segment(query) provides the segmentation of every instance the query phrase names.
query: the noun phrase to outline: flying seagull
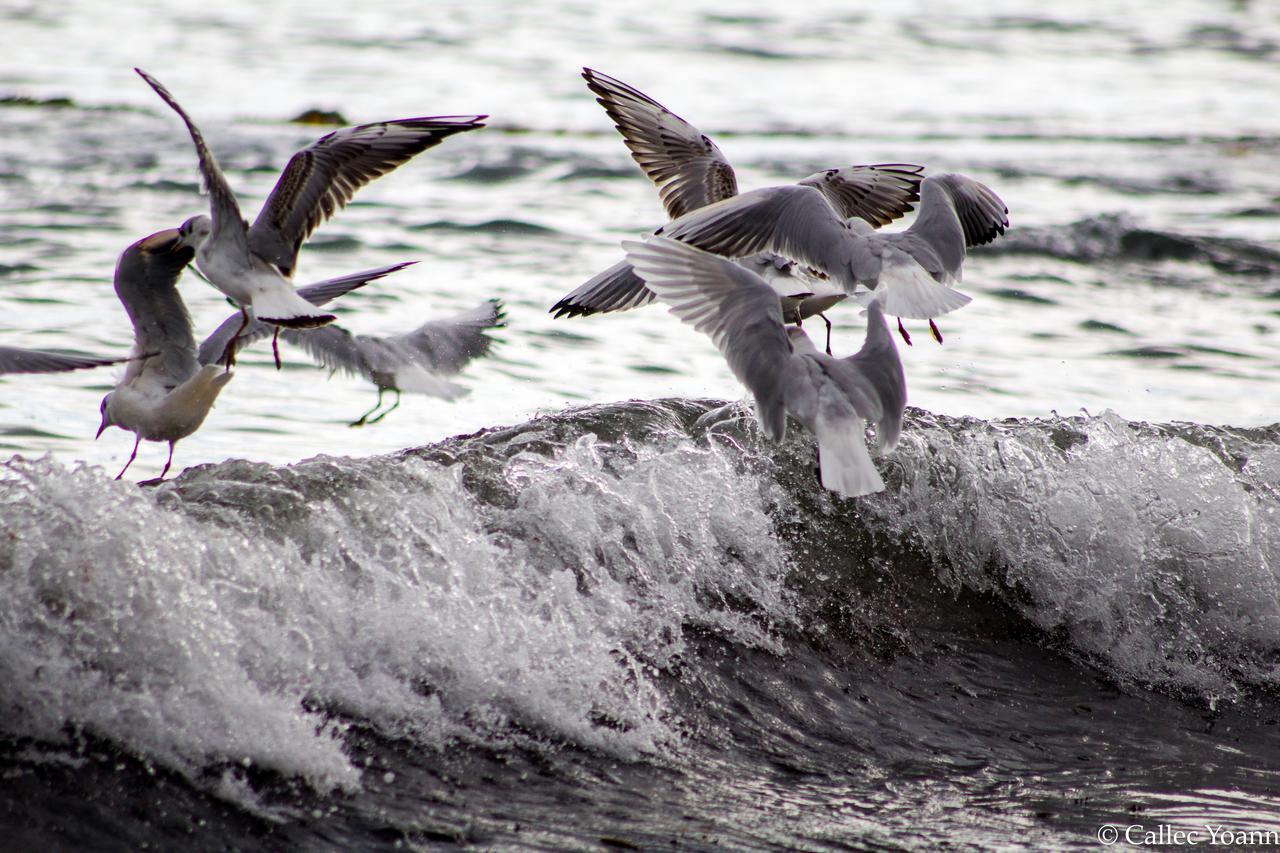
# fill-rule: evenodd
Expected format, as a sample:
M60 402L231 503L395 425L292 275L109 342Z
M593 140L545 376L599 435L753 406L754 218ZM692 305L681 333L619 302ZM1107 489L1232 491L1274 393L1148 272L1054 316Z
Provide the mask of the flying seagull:
M862 220L846 218L824 195L807 186L777 186L749 192L696 210L661 227L657 233L727 257L749 256L768 249L794 259L826 273L846 294L855 295L859 286L882 293L882 306L888 315L927 320L937 340L942 341L933 318L964 306L972 299L951 286L960 281L967 248L991 242L1008 228L1007 207L989 187L964 175L951 173L926 176L921 185L920 211L910 227L894 233L872 231ZM899 320L899 329L909 344L910 339Z
M379 422L400 405L401 391L416 392L452 401L468 392L466 388L448 380L475 359L488 355L494 341L485 332L505 325L501 301L490 299L473 308L445 319L430 321L407 333L390 336L354 334L336 324L313 330L286 330L281 334L285 341L304 349L322 366L365 378L378 389L377 403L349 426L356 427ZM395 392L395 403L374 417L370 417L381 408L386 391Z
M244 325L252 317L278 326L300 328L323 326L336 318L296 295L292 282L300 248L312 231L350 200L358 189L454 134L483 127L484 115L414 118L368 124L333 131L293 155L252 226L243 219L238 202L197 126L168 90L151 75L134 69L185 122L194 144L204 185L210 196L210 216L194 216L180 226L181 238L197 247L196 262L200 271L211 283L241 307Z
M627 258L652 291L685 323L709 335L724 355L734 375L754 396L760 424L768 438L779 442L785 435L786 415L792 414L817 437L821 485L849 498L882 490L885 486L865 446L863 419L876 423L877 444L884 453L897 446L907 396L903 368L881 305L883 294L869 301L867 331L863 347L853 356L837 359L818 351L802 328L785 325L778 294L758 276L732 261L668 238L654 237L645 242L624 241Z
M673 219L737 195L737 180L732 166L711 139L658 102L629 85L587 67L582 74L619 131L636 162L656 186L669 217ZM923 167L907 164L881 164L828 169L799 180L798 185L815 188L847 217L857 217L875 227L890 223L912 209L911 202L916 201ZM650 303L655 297L624 260L598 274L558 301L550 310L556 316L579 316L629 309ZM847 296L770 251L739 260L763 275L784 299L784 308L791 323L821 313Z

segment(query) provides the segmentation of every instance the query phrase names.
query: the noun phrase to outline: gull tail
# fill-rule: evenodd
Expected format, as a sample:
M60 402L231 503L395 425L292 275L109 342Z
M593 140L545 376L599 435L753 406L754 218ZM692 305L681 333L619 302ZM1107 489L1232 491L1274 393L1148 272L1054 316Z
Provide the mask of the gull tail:
M911 258L904 256L905 260L895 257L887 257L875 294L883 294L880 300L886 315L912 319L928 320L963 307L972 301L971 297L952 288L939 283ZM869 304L871 294L858 293L856 297L864 306Z
M845 497L856 497L884 490L885 486L866 448L861 418L835 417L821 403L814 424L814 430L818 444L821 482L824 487Z
M167 395L157 417L170 425L171 441L192 434L201 425L222 389L235 374L215 364L204 366L194 375Z
M256 318L265 322L290 328L313 328L326 325L336 319L336 315L321 310L297 294L293 287L285 286L261 290L254 294L252 308Z

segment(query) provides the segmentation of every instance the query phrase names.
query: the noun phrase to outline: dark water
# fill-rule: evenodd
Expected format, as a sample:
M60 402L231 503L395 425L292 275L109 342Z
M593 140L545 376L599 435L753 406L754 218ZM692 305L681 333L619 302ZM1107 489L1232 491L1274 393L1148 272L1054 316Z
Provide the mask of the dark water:
M588 408L382 458L314 460L286 468L242 462L196 467L170 483L141 489L109 480L100 469L12 459L2 473L3 699L12 725L4 744L6 822L28 847L246 847L490 846L829 848L1018 845L1056 848L1091 845L1103 823L1263 829L1279 827L1276 674L1280 613L1275 592L1280 431L1149 425L1105 417L986 422L911 412L903 448L882 461L887 493L843 502L815 485L811 441L795 432L781 448L767 446L751 421L697 422L711 404L665 400Z

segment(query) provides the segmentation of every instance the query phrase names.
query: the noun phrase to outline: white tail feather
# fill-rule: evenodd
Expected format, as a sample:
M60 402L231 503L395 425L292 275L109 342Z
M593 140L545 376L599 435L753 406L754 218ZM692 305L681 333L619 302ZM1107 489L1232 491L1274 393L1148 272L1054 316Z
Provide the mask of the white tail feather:
M861 418L832 417L821 404L814 425L814 431L818 442L821 482L824 487L846 497L855 497L881 491L885 486L866 448Z
M301 327L313 327L325 325L335 319L335 315L318 308L298 295L294 288L285 286L258 289L253 295L252 308L257 319L281 325Z
M968 304L973 298L950 287L940 284L912 259L903 256L905 260L887 257L875 294L883 293L881 303L887 315L913 319L925 320L951 312ZM870 294L859 293L856 297L863 305L867 305Z

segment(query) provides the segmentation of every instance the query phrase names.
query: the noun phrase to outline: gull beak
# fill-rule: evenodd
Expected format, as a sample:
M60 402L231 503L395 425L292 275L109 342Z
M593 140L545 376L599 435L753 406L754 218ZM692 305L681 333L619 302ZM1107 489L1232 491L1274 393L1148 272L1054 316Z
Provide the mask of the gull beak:
M95 440L97 440L109 425L108 419L106 414L104 411L100 425L95 435Z

